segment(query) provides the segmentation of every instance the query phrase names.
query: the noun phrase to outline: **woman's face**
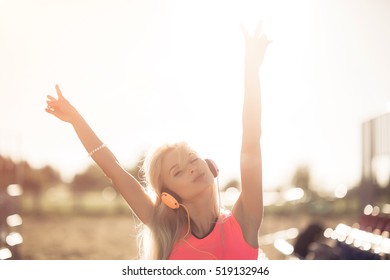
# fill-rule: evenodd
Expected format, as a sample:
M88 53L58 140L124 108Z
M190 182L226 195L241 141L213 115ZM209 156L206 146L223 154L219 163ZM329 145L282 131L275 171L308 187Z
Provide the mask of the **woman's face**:
M178 149L172 149L165 154L162 163L162 175L164 187L180 196L183 202L190 201L195 198L199 198L203 195L209 198L210 193L205 190L211 190L214 183L214 177L209 168L205 160L199 157L195 152Z

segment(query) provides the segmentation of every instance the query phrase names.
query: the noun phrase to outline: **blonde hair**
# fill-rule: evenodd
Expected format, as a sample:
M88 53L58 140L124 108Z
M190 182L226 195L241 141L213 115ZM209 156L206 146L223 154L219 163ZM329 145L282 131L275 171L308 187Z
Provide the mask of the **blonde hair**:
M142 169L144 180L146 184L147 191L151 196L155 195L155 210L149 227L144 226L139 236L141 242L140 253L141 259L167 259L175 243L182 237L185 230L188 226L188 219L186 211L182 207L174 210L166 206L161 200L159 196L164 188L162 176L162 162L165 154L171 150L175 150L188 152L192 151L189 145L185 142L179 142L177 143L164 145L158 148L151 154L145 158Z

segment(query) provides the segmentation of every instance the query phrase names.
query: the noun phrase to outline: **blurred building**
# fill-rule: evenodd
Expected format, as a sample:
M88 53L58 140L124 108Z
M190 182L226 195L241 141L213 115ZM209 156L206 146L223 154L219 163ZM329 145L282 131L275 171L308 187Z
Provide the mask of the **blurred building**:
M360 196L362 209L366 204L377 204L380 188L389 188L390 168L389 164L390 160L390 113L389 113L370 119L362 124L362 175L360 189ZM388 178L379 178L379 176L383 177L384 176Z

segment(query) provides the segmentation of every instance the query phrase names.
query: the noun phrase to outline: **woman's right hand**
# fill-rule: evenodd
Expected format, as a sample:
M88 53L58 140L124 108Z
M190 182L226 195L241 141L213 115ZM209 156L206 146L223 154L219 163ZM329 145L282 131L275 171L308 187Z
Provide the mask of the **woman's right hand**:
M268 45L273 41L267 39L267 36L261 33L262 25L260 21L253 36L249 35L248 31L242 26L241 27L243 33L245 38L245 47L246 51L245 58L246 66L252 69L257 70L259 69L263 62L265 53Z
M71 123L74 121L78 114L77 110L73 107L67 99L65 99L58 85L55 86L58 98L57 99L50 95L47 95L47 106L45 109L46 112L51 114L55 116L61 120L66 122Z

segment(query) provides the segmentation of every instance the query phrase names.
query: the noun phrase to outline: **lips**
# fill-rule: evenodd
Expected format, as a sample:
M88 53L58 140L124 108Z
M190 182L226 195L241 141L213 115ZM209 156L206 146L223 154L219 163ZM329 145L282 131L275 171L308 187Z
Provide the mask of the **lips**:
M200 180L204 177L205 173L200 173L202 174L197 175L193 181L194 182L196 182Z

